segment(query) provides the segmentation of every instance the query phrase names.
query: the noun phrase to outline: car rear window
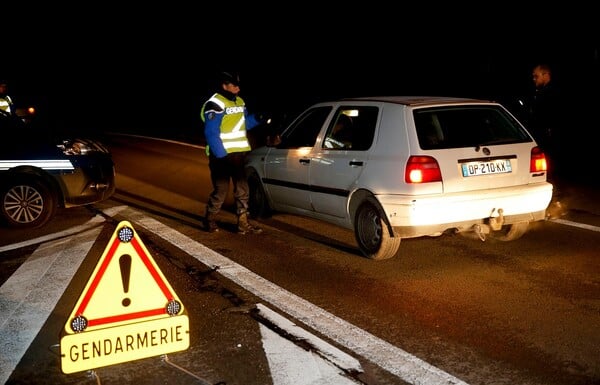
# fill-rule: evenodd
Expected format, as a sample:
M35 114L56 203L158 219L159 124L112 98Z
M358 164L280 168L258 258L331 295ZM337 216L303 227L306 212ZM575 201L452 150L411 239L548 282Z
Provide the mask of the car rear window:
M451 107L427 108L414 110L414 119L420 146L423 150L473 147L487 145L520 143L533 141L530 136L519 123L511 115L501 108L493 106L453 106Z

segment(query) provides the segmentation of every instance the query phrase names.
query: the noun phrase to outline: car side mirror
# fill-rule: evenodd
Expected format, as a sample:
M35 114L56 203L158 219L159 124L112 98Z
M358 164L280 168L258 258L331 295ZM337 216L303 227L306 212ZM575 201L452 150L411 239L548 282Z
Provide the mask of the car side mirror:
M267 146L270 147L274 147L278 146L281 142L281 138L280 135L276 135L272 136L267 136L266 143Z

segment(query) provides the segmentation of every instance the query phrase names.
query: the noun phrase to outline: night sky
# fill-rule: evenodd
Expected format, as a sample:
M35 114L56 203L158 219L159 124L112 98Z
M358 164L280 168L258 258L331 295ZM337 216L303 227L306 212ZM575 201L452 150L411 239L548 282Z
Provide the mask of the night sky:
M123 5L106 3L90 4L88 9L57 9L54 3L32 13L20 11L10 19L13 30L26 30L25 35L15 34L14 47L0 62L0 76L9 80L11 93L17 103L35 103L61 124L99 130L200 130L199 111L204 100L214 92L213 75L222 68L241 72L241 94L252 111L293 114L313 102L339 97L375 95L431 95L485 97L510 103L532 91L531 68L538 62L548 62L554 67L556 80L568 94L578 95L599 89L600 65L597 23L590 9L558 10L553 14L523 14L522 10L474 9L445 8L435 12L430 4L404 11L400 2L390 10L389 3L374 2L350 9L315 3L289 3L283 8L251 9L252 5L208 8L200 2L194 8L171 2L156 8L122 9Z

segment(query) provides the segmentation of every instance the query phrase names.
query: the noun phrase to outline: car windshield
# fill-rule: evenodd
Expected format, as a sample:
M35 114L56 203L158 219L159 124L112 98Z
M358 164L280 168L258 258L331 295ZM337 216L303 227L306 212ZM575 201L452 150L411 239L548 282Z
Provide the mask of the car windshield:
M531 138L519 123L508 113L499 107L479 106L430 108L414 110L415 123L420 145L423 150L473 147L496 144L509 144L527 142L532 142Z

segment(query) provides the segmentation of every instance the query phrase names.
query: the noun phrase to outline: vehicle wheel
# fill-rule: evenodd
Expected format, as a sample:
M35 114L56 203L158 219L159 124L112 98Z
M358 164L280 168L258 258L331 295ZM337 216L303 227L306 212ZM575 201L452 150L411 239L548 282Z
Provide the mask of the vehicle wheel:
M271 214L271 210L269 206L264 188L261 182L259 176L255 173L251 173L248 178L249 192L249 212L251 217L255 219L260 218L269 217Z
M54 198L51 192L46 185L39 181L26 179L18 179L3 188L0 196L1 200L1 216L8 226L15 228L33 228L40 227L47 223L55 213L56 203Z
M501 230L497 231L493 231L490 233L490 237L502 241L511 241L516 240L522 237L527 231L529 227L529 222L525 221L523 222L519 222L509 225L503 226Z
M362 253L367 257L374 260L382 260L392 258L396 253L399 247L401 241L401 237L392 237L388 229L383 212L378 203L374 199L369 198L359 206L356 212L354 226L355 238Z

